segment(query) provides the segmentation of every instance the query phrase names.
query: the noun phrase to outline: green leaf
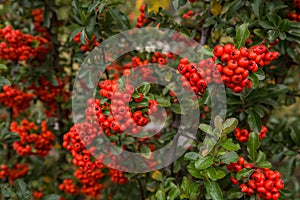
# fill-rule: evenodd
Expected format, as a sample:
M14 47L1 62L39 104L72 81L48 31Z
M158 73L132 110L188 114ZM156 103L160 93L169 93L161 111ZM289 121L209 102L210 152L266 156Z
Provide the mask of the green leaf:
M253 12L257 19L260 19L261 17L260 9L261 11L261 6L263 2L262 0L254 0L254 1L251 5Z
M222 170L217 170L216 173L216 178L219 179L223 179L226 175L226 173Z
M198 53L201 55L205 55L213 57L214 55L212 49L208 48L201 47L203 48L199 49Z
M21 179L17 179L14 183L14 188L15 188L17 193L22 194L19 196L24 197L26 195L27 187L26 183L22 180Z
M181 189L186 193L188 193L189 189L189 181L187 177L185 176L184 175L181 185Z
M260 145L258 134L254 132L251 132L250 134L250 138L249 138L247 146L247 150L249 154L248 156L251 161L255 162L257 159L258 154L257 151L259 149Z
M258 162L256 165L260 168L271 168L272 166L272 164L270 162L266 161L260 161L262 162Z
M235 118L230 118L226 120L223 125L223 133L226 134L230 133L236 128L238 124L238 120Z
M7 68L7 66L3 64L0 64L0 69L2 69L6 70Z
M216 129L222 130L223 128L223 119L218 115L217 115L214 120L214 125Z
M206 124L200 124L199 127L200 130L208 134L213 135L213 131L212 127Z
M266 154L260 150L258 152L257 160L256 158L256 163L258 163L266 160Z
M251 130L252 130L256 132L260 132L261 128L262 128L262 124L260 116L253 110L252 110L250 111L249 111L247 119L249 125Z
M239 158L238 154L236 152L232 151L227 151L225 154L220 157L221 161L226 164L229 164L231 162L237 162Z
M204 157L201 156L195 163L195 168L199 170L205 169L211 166L214 162L214 158L212 156Z
M259 84L259 80L257 76L253 73L250 73L249 76L249 78L252 82L252 87L253 89L257 88Z
M259 24L262 28L267 29L275 29L275 27L267 21L259 21Z
M20 140L19 134L15 132L5 132L1 134L0 143L5 144L7 144Z
M220 170L215 170L217 169L213 167L209 167L207 170L207 174L210 179L214 181L218 181L216 180L221 179L225 177L226 175L226 173L224 171Z
M185 154L184 157L185 160L190 160L194 161L198 159L200 155L198 153L194 152L189 152Z
M284 169L286 170L287 177L288 176L293 176L294 172L296 168L296 161L295 157L290 157L292 158L289 158Z
M266 33L268 33L268 38L270 41L274 41L279 35L279 31L277 30L270 30Z
M264 71L260 68L254 73L258 79L259 80L264 80L265 79L265 75Z
M86 36L85 29L83 29L80 35L80 40L82 44L86 44Z
M200 189L200 183L194 182L190 185L189 189L190 199L196 199L199 195L201 190Z
M243 6L244 2L240 0L236 0L234 1L229 5L229 9L226 15L226 19L228 20L228 19L232 18L233 15L236 14L237 11Z
M250 169L244 168L243 169L239 171L236 175L237 180L242 180L243 178L247 178L248 177L253 173L254 169Z
M218 182L213 181L209 180L206 180L204 181L205 185L206 192L212 199L213 200L223 200L223 195L220 187Z
M123 144L128 145L130 145L135 142L135 139L131 137L126 137L126 138L123 143Z
M277 27L277 26L281 21L280 15L279 17L277 14L271 13L269 13L266 15L269 21L276 27Z
M204 177L201 173L201 171L195 168L194 163L190 163L187 167L188 172L194 177L199 179L203 179Z
M91 12L95 10L94 9L102 2L97 1L93 3L92 3L89 7L87 12Z
M179 104L172 104L170 108L171 110L172 111L177 114L184 114L184 112L181 108Z
M144 85L140 87L139 90L144 96L147 95L151 88L151 84L147 83L144 83L146 84L142 84Z
M238 144L233 143L233 142L232 138L229 138L227 139L221 143L222 147L227 150L232 151L236 151L240 149L240 145Z
M226 194L227 199L235 199L233 200L240 199L243 195L243 194L240 189L241 188L233 188L229 190L228 190Z
M155 195L157 199L158 200L165 200L166 199L165 194L162 190L158 190Z
M96 20L96 16L97 15L93 14L90 16L89 17L88 23L86 27L86 32L89 38L91 39L94 33L94 31Z
M245 23L241 25L237 28L235 39L235 45L237 49L238 49L245 45L245 41L250 35L250 31L248 29L249 24L247 23Z
M109 12L109 13L114 21L115 23L116 21L117 26L123 30L129 30L130 28L130 23L127 17L118 10L116 9L108 8Z
M55 194L52 194L45 196L41 199L44 200L59 200L60 199L60 195Z
M11 82L7 79L2 76L0 76L0 85L7 85L11 86Z
M171 105L170 100L167 99L159 96L157 95L155 96L155 100L159 103L157 104L163 107L170 107Z
M180 195L180 190L176 187L177 188L173 188L169 191L167 199L169 200L173 200Z

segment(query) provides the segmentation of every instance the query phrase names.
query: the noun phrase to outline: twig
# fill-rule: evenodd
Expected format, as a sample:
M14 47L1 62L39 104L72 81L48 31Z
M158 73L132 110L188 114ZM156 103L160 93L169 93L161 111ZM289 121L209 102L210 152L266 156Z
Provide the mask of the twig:
M145 198L144 189L140 180L138 180L138 184L140 189L141 195L141 200L144 200Z
M201 35L201 37L199 45L195 48L196 52L198 52L202 47L207 42L208 34L210 31L212 27L211 26L207 27L203 27L203 25L200 29ZM208 12L207 17L208 19L211 15L210 8L208 5L207 12Z

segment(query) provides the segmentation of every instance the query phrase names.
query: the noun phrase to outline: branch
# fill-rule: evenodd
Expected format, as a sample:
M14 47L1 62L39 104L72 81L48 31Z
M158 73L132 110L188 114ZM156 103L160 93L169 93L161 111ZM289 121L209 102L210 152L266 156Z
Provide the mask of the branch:
M138 184L140 189L141 195L141 200L144 200L145 198L144 189L140 180L138 180Z
M195 48L196 52L198 52L202 47L204 45L207 43L208 34L210 31L212 27L213 26L205 27L202 26L200 29L201 35L201 37L199 45ZM210 8L210 6L208 6L207 11L208 12L207 17L208 19L211 15Z

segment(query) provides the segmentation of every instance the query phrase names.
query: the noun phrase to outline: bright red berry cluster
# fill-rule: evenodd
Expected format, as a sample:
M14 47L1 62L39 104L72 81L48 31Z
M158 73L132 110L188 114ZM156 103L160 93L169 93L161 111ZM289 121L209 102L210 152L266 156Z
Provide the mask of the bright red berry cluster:
M145 13L146 5L142 5L140 8L140 14L137 20L138 24L137 22L137 27L140 28L144 25L143 24L147 23L147 18L145 17Z
M110 173L104 175L101 171L103 169L107 169L100 160L102 160L100 156L98 159L93 159L92 154L97 148L92 147L87 150L84 144L88 145L92 142L95 137L100 135L103 132L95 127L98 125L85 122L86 123L77 124L72 127L68 133L64 135L63 140L64 138L63 147L72 153L73 159L72 161L73 165L80 167L75 171L74 176L78 179L81 184L79 191L83 194L87 195L91 197L96 197L101 193L103 186L99 181L105 177L111 177L112 182L123 184L127 182L127 178L124 177L123 173L119 173L118 171L110 170L109 168ZM113 159L115 158L111 153L109 156ZM89 104L94 103L90 99ZM96 120L94 123L98 123Z
M79 181L82 185L80 192L85 195L92 197L94 197L98 196L101 192L103 188L103 183L102 185L99 181L104 177L104 174L98 169L91 171L93 172L88 172L84 170L78 169L77 169L74 174L74 175Z
M260 168L256 167L252 164L247 163L244 159L243 157L240 157L237 163L230 163L227 167L230 171L234 172L238 172L244 168L254 169L254 171L251 176L246 179L242 180L241 179L242 183L238 186L244 194L245 193L250 196L256 194L262 199L265 200L275 200L279 199L280 195L279 190L283 189L284 187L284 182L280 179L281 175L278 171L272 171L271 169L265 168ZM239 181L231 175L230 179L232 183L236 185L239 184Z
M262 44L253 46L248 49L245 46L237 50L233 44L227 44L223 46L219 45L214 47L213 51L214 55L219 61L217 67L222 75L222 79L225 85L229 88L233 89L234 92L238 93L242 92L244 87L250 88L252 87L252 83L248 76L250 72L257 72L258 68L270 64L270 62L278 58L279 53L275 51L273 52L269 51L266 46Z
M125 92L117 91L118 85L116 81L105 80L99 83L100 89L100 96L110 99L114 99L112 103L106 103L101 109L100 105L95 104L96 115L99 123L103 130L106 134L117 133L121 133L125 131L130 132L134 134L138 134L143 126L147 125L149 121L149 117L145 116L157 111L157 102L153 100L148 100L149 104L146 108L148 109L144 115L141 110L145 107L141 107L132 112L127 103L132 101L139 102L143 100L142 94L137 98L132 99L132 95L135 89L134 86L129 83L125 83ZM108 115L106 116L103 112L102 114L102 109L106 109L107 106L110 109L113 116Z
M35 31L39 33L45 38L50 41L51 40L51 36L48 29L42 26L42 24L44 17L44 9L42 8L36 8L38 9L33 9L31 13L33 17Z
M246 142L248 141L250 136L250 132L246 129L235 128L234 133L236 139L241 142ZM260 132L259 133L259 139L261 140L266 137L267 129L268 131L267 127L263 126L262 127L262 128Z
M79 33L77 33L75 37L73 39L76 43L80 44L80 49L84 52L90 51L94 49L95 47L99 45L99 43L96 39L96 37L94 34L90 40L86 38L85 37L86 41L86 44L82 44L81 41L80 37L81 33L80 31Z
M7 177L8 177L10 184L13 185L14 181L15 180L26 175L29 169L27 164L26 163L24 164L19 163L17 164L11 168L8 168L5 164L1 165L0 170L0 179Z
M10 125L10 130L19 134L20 138L20 140L13 143L13 147L17 154L24 156L34 155L43 156L41 157L48 155L50 150L52 149L53 143L53 142L55 138L54 134L49 130L48 129L46 121L42 121L40 125L40 131L38 126L34 123L33 122L29 122L27 119L23 119L20 125L19 126L17 122L12 122ZM41 133L38 134L39 130Z
M190 16L193 16L195 14L194 11L190 10L188 11L182 15L183 20L184 19L188 19L192 17Z
M3 164L2 166L1 164L0 171L0 179L1 179L7 176L8 174L8 170L7 166Z
M29 34L24 33L20 30L13 30L11 26L7 26L0 30L0 58L2 59L14 61L29 61L30 59L35 60L42 61L47 53L50 51L51 46L49 42L46 38L38 36L33 36Z
M30 105L30 101L34 98L34 94L30 93L21 92L20 90L11 86L6 85L1 89L3 89L3 93L0 93L0 103L6 104L4 105L7 107L8 107L12 108L13 116L13 117L17 117L19 114L19 112L26 110Z
M37 199L41 199L43 196L43 192L41 191L34 190L33 193L32 193L34 198Z
M76 194L74 195L78 194L78 189L76 185L73 181L72 179L64 179L63 184L62 182L59 186L59 190L63 191L64 193L71 194Z
M253 165L252 164L247 162L244 158L240 156L238 161L237 163L229 162L231 163L226 166L228 170L232 171L233 172L238 172L242 170L243 168L247 168L249 169L253 168Z
M287 14L287 18L291 20L292 21L296 22L300 22L300 14L296 12L290 12Z
M58 84L54 85L48 80L44 77L42 76L38 82L38 85L34 84L33 84L29 87L26 89L33 89L35 92L37 96L43 103L46 108L45 113L47 117L54 116L56 116L57 106L57 97L60 96L60 100L64 102L68 100L70 96L70 92L65 89L66 85L68 82L68 77L64 78L64 82L61 78L55 78Z
M179 64L177 69L183 76L180 78L182 82L182 86L187 89L193 91L197 94L202 94L204 93L206 89L208 84L212 82L213 69L215 65L213 59L211 58L201 61L198 64L194 63L190 63L187 58L183 58L180 60L180 64Z

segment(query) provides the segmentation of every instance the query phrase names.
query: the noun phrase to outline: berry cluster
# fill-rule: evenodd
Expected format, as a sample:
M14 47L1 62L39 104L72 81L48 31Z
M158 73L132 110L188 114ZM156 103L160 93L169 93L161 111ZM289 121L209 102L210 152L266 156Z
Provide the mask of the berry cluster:
M283 189L284 187L284 183L280 178L281 174L277 171L272 171L271 169L265 168L260 168L256 167L252 164L247 163L244 159L243 157L240 157L237 163L230 163L227 167L230 171L234 172L238 172L244 168L254 169L254 171L252 175L246 179L241 181L243 182L239 185L239 187L243 193L245 193L250 196L256 194L262 199L265 200L275 200L279 199L280 195L279 190ZM232 176L231 175L230 179L232 183L236 185L239 184L239 180L238 180Z
M43 192L41 191L34 190L33 193L33 197L36 199L41 199L43 196Z
M189 2L193 3L197 1L198 0L189 0Z
M29 34L24 33L20 30L13 30L11 26L7 26L0 30L0 58L2 59L14 61L29 61L29 59L42 61L47 53L50 51L50 43L46 38L38 36L33 36Z
M81 33L80 31L79 33L77 33L75 37L73 39L76 43L80 44L80 49L84 52L90 51L94 49L95 47L99 45L99 43L96 39L96 37L94 34L90 40L86 37L85 40L86 38L86 44L82 44L81 41L80 37Z
M232 171L233 172L238 172L242 170L243 168L252 169L253 167L253 165L252 164L247 162L244 158L240 156L238 161L237 163L229 162L231 163L226 166L228 170ZM236 184L235 182L234 184Z
M7 177L8 177L10 184L13 185L14 181L15 180L21 177L26 175L29 169L27 164L26 163L24 164L19 163L14 166L15 167L9 168L5 165L1 165L0 170L0 179Z
M2 166L1 164L0 171L0 179L1 179L7 176L8 174L8 170L7 166L3 164Z
M24 156L34 155L43 156L41 157L48 155L49 152L52 148L55 137L53 133L49 130L48 129L46 121L42 121L40 130L41 132L40 134L34 133L39 131L38 127L35 123L31 122L27 122L29 121L27 119L23 119L20 126L17 122L12 122L10 125L10 130L19 134L20 138L20 140L13 143L13 147L17 154Z
M100 96L109 99L114 99L111 104L107 103L101 108L96 103L95 107L97 119L105 133L109 134L114 133L121 133L124 131L130 132L134 134L138 134L143 126L147 125L150 119L144 115L141 111L142 107L135 111L131 111L127 103L131 101L139 102L143 100L143 96L141 93L138 98L132 99L131 95L133 94L135 89L134 86L129 83L125 83L125 91L123 92L117 90L119 84L115 81L106 80L99 83L100 89ZM150 114L157 111L157 102L153 100L148 100L149 104L147 107L148 109L146 114ZM106 116L103 112L102 114L102 109L106 109L107 106L110 109L113 116ZM90 114L86 112L87 116Z
M13 117L16 117L20 114L18 113L25 110L30 106L30 101L34 98L34 94L30 93L21 92L19 89L11 87L11 86L6 85L1 89L3 89L3 93L0 93L0 103L2 103L7 107L13 108L12 109L13 113Z
M38 84L39 85L33 84L29 87L26 89L33 89L35 92L37 96L43 103L46 108L45 113L47 117L54 116L56 116L57 106L57 97L60 96L62 101L65 102L69 99L70 95L70 92L65 89L66 85L68 82L68 77L65 78L64 81L60 78L55 78L58 84L54 86L51 82L44 77L43 76L38 80Z
M50 41L51 40L51 36L47 28L43 27L42 26L43 19L44 17L44 13L43 15L44 10L41 8L36 8L38 9L33 9L31 13L33 17L34 23L35 32L36 31L39 33L45 38Z
M190 10L188 11L182 15L183 20L184 19L188 19L192 17L190 16L193 16L195 14L194 11Z
M198 65L195 63L190 63L187 58L183 58L180 60L180 64L179 64L177 69L183 76L180 78L182 82L182 86L187 89L192 91L193 90L196 94L200 93L204 93L206 89L208 84L211 83L212 79L211 77L212 73L212 69L214 65L214 60L211 58L199 62Z
M101 192L103 188L103 184L99 183L99 182L104 176L104 174L98 169L99 170L95 170L89 173L89 172L79 169L77 169L74 174L74 175L79 181L82 185L80 192L85 195L92 197L94 197L98 196Z
M222 75L222 79L224 83L227 87L232 89L236 93L242 92L244 87L250 88L252 87L252 83L248 76L250 72L257 72L258 68L270 64L270 62L278 58L279 54L278 52L272 52L267 49L265 45L262 44L253 46L248 49L246 47L242 47L237 50L233 44L227 44L223 46L219 45L214 47L213 51L214 55L219 61L217 67Z
M140 8L140 14L137 20L138 24L137 22L137 27L140 28L144 25L143 24L147 23L147 18L145 17L145 13L146 5L142 5Z
M96 125L86 122L85 123L77 124L72 127L68 133L64 135L63 140L64 138L63 147L72 153L73 159L72 161L73 165L80 167L75 171L74 175L79 181L82 185L79 189L81 193L87 195L91 197L95 197L101 193L103 185L98 182L105 177L111 176L111 180L116 183L123 184L128 181L123 174L118 171L108 170L111 172L105 175L100 171L106 168L100 160L102 160L101 156L97 159L93 159L92 154L97 149L94 147L92 147L87 150L84 144L90 144L96 136L102 134L101 130L95 129ZM113 161L114 156L110 153L109 155ZM90 99L89 104L94 103ZM98 123L96 120L94 123Z
M296 22L300 22L300 14L296 12L290 12L287 14L287 18L291 20L292 21Z
M300 9L300 0L293 0L293 3L294 7Z
M76 194L74 195L78 194L78 189L76 185L73 181L72 179L65 179L59 186L59 190L63 191L64 193L71 194Z
M248 141L250 136L250 132L246 129L235 128L234 133L236 139L241 142L246 142ZM262 128L260 132L259 133L259 139L261 140L266 137L267 129L268 131L267 127L263 126L262 127Z

